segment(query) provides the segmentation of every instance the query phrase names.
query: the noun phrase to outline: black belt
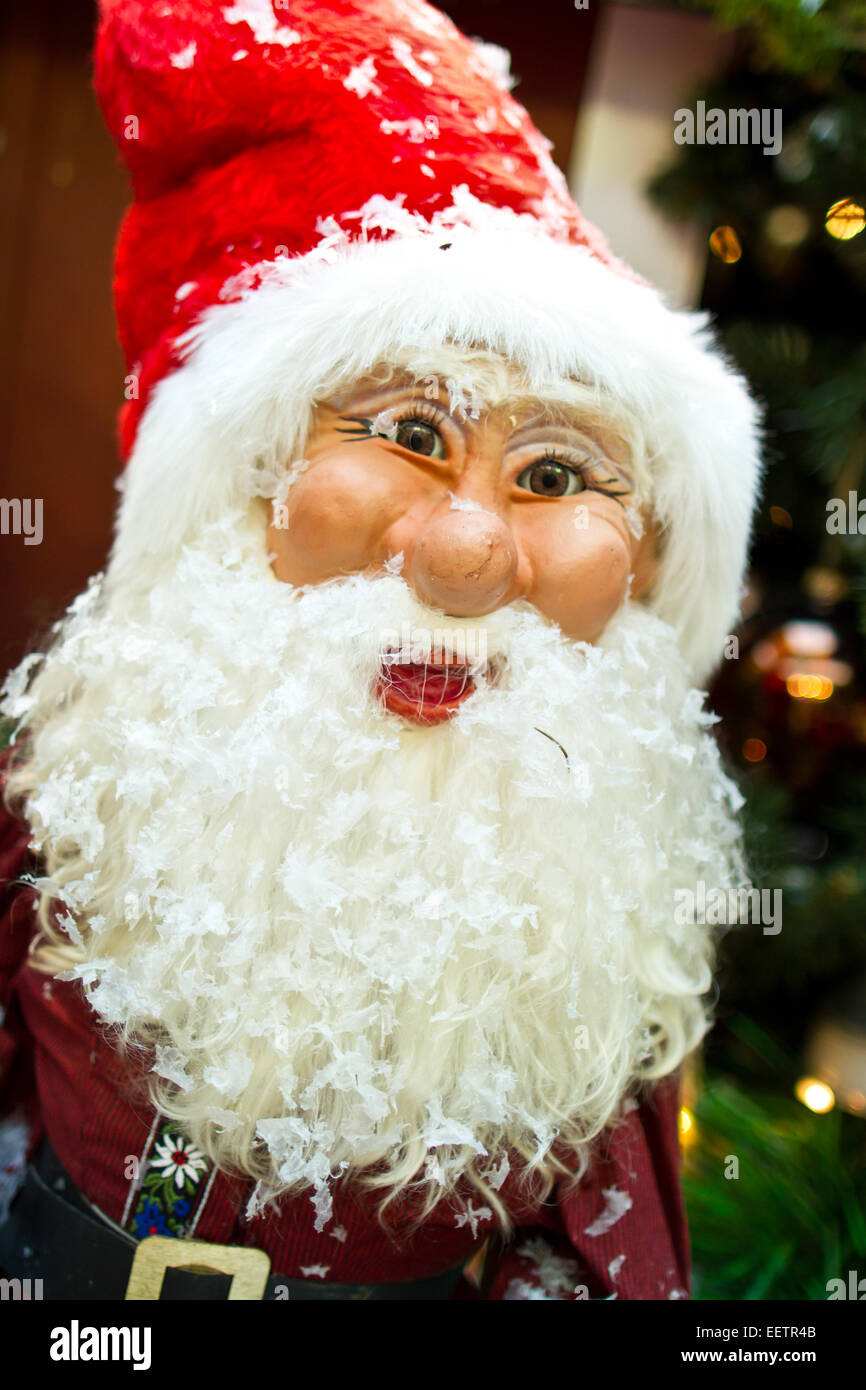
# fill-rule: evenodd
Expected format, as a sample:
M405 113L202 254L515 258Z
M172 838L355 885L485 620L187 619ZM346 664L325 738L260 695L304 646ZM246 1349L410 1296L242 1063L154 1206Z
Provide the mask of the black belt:
M188 1300L226 1301L233 1284L232 1264L257 1265L259 1273L258 1290L244 1297L267 1300L449 1300L461 1276L465 1263L429 1278L392 1283L344 1284L272 1276L263 1278L269 1262L259 1251L173 1238L150 1237L140 1242L97 1217L67 1176L46 1141L28 1168L24 1184L13 1202L7 1221L0 1226L0 1267L8 1277L31 1281L30 1297L51 1300L123 1300L135 1266L151 1265L153 1292L145 1297L159 1297L161 1301ZM165 1263L179 1256L197 1267L226 1271L201 1273Z

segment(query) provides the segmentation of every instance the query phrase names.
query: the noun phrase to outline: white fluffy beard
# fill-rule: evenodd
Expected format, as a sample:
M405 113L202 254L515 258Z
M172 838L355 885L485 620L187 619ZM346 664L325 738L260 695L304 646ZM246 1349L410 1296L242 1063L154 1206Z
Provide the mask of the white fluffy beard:
M584 1168L587 1144L612 1120L637 1082L670 1072L705 1033L712 946L707 927L676 923L674 891L702 879L720 889L741 884L735 793L725 774L670 628L635 604L627 603L596 646L574 643L524 603L472 622L424 610L398 574L349 578L300 591L275 580L266 563L262 528L239 514L209 528L156 588L133 596L98 580L76 601L34 676L27 660L12 677L5 706L32 734L16 779L49 874L40 884L76 950L64 977L80 979L101 1019L155 1045L153 1097L221 1167L258 1177L251 1210L282 1192L311 1191L320 1230L331 1216L330 1181L348 1170L391 1196L411 1185L429 1208L464 1177L494 1199L517 1152L526 1172L548 1173L554 1140ZM499 684L480 686L449 723L414 727L383 710L372 694L384 632L407 623L452 633L485 632L489 654L506 658Z

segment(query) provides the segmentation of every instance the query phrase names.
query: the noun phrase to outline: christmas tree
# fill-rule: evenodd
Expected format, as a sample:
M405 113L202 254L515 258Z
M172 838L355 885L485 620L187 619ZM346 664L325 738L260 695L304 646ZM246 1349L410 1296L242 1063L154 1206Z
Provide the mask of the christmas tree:
M707 226L710 251L702 305L715 316L722 342L765 405L767 474L742 625L732 637L710 701L722 718L720 740L746 800L746 850L755 887L779 895L780 919L769 932L754 924L733 927L721 946L717 1024L706 1047L692 1115L684 1113L685 1172L698 1297L736 1299L828 1298L831 1281L866 1262L866 1218L862 1179L866 1163L866 1057L866 779L866 701L862 639L866 629L866 313L866 5L843 0L701 0L697 6L738 31L735 55L722 79L682 98L691 108L780 112L783 135L778 154L766 154L761 144L684 143L651 185L649 193L671 217L699 217ZM831 1052L839 1038L845 1042L845 1068Z

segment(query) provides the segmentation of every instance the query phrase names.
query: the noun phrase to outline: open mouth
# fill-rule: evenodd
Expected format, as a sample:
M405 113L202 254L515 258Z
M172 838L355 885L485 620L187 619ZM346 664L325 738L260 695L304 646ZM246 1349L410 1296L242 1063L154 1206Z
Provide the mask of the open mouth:
M400 653L387 651L382 655L381 670L376 686L376 694L389 711L413 722L424 725L434 725L450 719L476 689L479 679L490 679L491 667L479 669L457 659L445 657L441 662L405 662L398 659Z

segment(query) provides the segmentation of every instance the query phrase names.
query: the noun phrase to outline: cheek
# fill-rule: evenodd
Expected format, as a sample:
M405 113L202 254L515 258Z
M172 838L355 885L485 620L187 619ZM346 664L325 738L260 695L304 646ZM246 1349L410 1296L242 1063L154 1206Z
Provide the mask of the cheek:
M312 583L346 572L362 569L376 559L381 538L399 501L389 462L348 453L336 454L311 465L292 486L287 499L288 523L282 527L272 524L268 528L268 548L275 555L274 570L278 578L295 584Z
M537 537L532 558L534 581L529 598L544 615L556 622L567 636L583 641L595 641L626 598L632 566L631 544L619 527L591 513L586 529L575 528L570 522L550 527L544 544Z

